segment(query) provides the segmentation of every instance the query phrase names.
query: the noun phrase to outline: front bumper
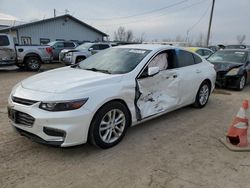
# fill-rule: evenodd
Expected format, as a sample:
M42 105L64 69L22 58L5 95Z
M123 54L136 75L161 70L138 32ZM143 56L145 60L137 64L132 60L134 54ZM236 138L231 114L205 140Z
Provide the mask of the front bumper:
M219 75L217 72L216 85L218 85L220 87L237 88L237 85L240 78L240 76L236 75L231 76L223 75Z
M30 125L30 119L28 119L23 115L20 117L11 117L10 112L9 115L10 122L19 133L35 141L40 143L58 146L65 147L77 145L82 144L87 142L89 126L92 119L92 115L87 109L81 108L77 110L68 111L60 112L49 112L39 108L40 101L30 106L24 105L14 102L9 97L8 104L8 111L20 112L20 114L25 114L29 117L33 117L34 121ZM20 119L16 118L22 118Z

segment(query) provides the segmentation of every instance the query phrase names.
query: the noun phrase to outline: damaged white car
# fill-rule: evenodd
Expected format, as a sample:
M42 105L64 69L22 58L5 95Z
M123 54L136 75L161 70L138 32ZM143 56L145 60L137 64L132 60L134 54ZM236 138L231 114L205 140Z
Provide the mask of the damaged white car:
M107 49L92 56L75 66L60 68L33 76L21 82L14 87L8 101L8 114L12 125L20 134L28 137L37 142L65 147L86 143L88 139L92 143L102 148L108 148L113 146L120 142L124 136L128 127L163 114L181 107L192 104L197 107L202 108L207 104L210 94L214 88L215 84L216 74L213 65L191 52L181 49L165 45L128 45Z

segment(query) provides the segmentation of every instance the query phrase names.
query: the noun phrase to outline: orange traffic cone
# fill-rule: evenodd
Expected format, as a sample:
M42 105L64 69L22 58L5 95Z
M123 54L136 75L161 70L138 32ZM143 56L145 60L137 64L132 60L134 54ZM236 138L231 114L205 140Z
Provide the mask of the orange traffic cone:
M244 100L242 106L236 116L231 126L228 131L227 136L228 141L233 145L235 145L239 147L247 147L248 145L247 132L248 126L247 111L249 107L248 100Z

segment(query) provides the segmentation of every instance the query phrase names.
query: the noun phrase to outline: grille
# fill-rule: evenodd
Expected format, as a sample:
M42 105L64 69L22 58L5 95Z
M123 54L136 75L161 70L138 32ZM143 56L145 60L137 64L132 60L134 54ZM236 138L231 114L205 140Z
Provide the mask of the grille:
M15 111L15 123L24 125L28 126L32 126L35 120L36 119L31 116L25 113L17 111Z
M13 96L12 98L13 102L25 105L28 105L29 106L34 104L38 102L39 101L35 101L21 98L15 97Z

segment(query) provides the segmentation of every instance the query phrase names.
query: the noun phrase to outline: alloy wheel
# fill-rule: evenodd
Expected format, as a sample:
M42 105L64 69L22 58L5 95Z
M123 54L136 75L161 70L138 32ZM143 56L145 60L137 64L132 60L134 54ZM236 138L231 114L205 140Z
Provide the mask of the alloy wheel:
M209 97L209 86L205 84L201 87L199 94L199 101L201 105L205 105Z
M109 111L108 111L103 117L100 123L99 130L99 135L103 142L108 143L112 143L119 139L123 132L126 124L126 119L125 115L121 110L117 109L113 109Z

